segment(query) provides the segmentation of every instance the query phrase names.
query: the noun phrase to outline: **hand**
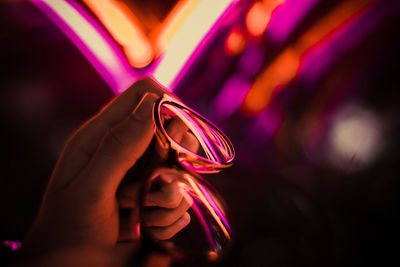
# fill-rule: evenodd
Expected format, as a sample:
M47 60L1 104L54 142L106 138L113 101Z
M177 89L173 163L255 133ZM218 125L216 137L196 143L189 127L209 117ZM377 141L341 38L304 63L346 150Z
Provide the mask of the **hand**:
M89 247L113 248L122 240L137 240L138 236L135 228L139 222L138 210L139 204L138 189L140 185L134 184L126 188L120 188L120 184L127 172L143 154L152 140L154 132L154 124L152 120L152 110L154 103L165 91L155 83L148 79L139 81L115 99L100 112L80 128L67 142L54 170L47 189L37 218L24 243L24 251L38 254L64 248ZM191 205L191 198L187 195L173 176L165 173L159 176L163 184L158 191L150 192L146 199L146 206L160 206L140 216L155 237L161 239L168 239L182 229L191 220L186 211ZM129 215L121 218L119 208L130 209Z

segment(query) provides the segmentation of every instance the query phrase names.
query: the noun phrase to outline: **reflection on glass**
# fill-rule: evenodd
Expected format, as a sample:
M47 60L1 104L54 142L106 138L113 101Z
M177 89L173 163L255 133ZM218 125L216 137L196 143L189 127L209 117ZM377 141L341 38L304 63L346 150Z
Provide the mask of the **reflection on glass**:
M169 249L173 246L174 253L184 257L187 253L204 254L211 260L215 260L229 243L231 239L231 227L227 217L227 207L218 192L197 173L214 173L231 166L234 156L233 146L227 137L215 126L200 115L183 104L170 96L165 96L156 103L154 110L154 118L156 125L156 134L158 142L157 150L162 158L162 163L179 171L181 175L176 176L180 181L183 188L193 198L192 212L198 220L194 221L186 232L194 232L197 224L197 230L201 229L204 234L200 236L196 230L196 236L191 242L180 240L179 235L168 243ZM151 177L164 175L161 172Z

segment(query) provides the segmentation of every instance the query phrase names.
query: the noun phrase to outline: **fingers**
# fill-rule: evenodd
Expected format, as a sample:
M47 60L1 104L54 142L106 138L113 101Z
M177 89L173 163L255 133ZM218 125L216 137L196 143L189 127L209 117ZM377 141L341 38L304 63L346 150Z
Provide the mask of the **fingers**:
M119 233L118 241L120 242L125 241L138 240L140 237L139 209L120 209Z
M154 238L160 240L166 240L171 238L175 235L190 223L190 216L186 211L182 217L181 217L171 225L167 227L151 227L147 229L149 234Z
M149 192L146 196L144 204L146 206L156 206L166 208L176 208L181 202L184 195L184 189L180 186L180 182L174 181L170 183L166 183L158 190Z
M200 145L197 139L192 133L188 132L186 132L186 133L183 137L181 143L182 146L190 151L194 153L197 153L199 150Z
M198 151L199 147L199 143L197 139L192 133L188 131L189 129L183 122L180 118L172 118L168 123L166 130L168 134L175 142L179 144L183 147L192 152L195 153Z
M146 227L152 226L165 227L169 226L173 224L186 213L187 210L192 206L193 202L192 198L185 192L184 195L179 205L173 208L157 208L146 211L143 215L143 222Z
M142 99L135 109L126 119L119 123L108 131L102 140L90 163L81 175L84 176L82 180L88 187L98 191L101 194L110 194L114 196L118 186L126 173L137 160L145 151L150 143L154 133L154 124L152 118L152 111L154 104L158 97L154 94L148 93Z
M169 239L185 227L190 221L190 217L187 211L193 204L192 198L183 190L177 180L164 183L157 192L149 192L145 203L150 204L151 208L146 208L141 216L143 225L146 227L146 231L153 237L160 240ZM138 186L127 186L119 190L119 194L118 198L121 210L120 213L120 224L119 241L137 240L140 236L138 207L135 205L134 196ZM169 170L174 174L177 175L173 170Z
M130 209L137 208L138 208L139 197L140 193L139 192L141 188L140 183L134 182L135 183L132 182L119 187L118 189L117 196L118 203L120 208Z
M60 187L68 183L69 179L77 174L81 171L83 167L87 164L97 149L104 136L110 128L126 119L134 109L138 105L142 98L148 91L160 96L167 92L160 85L148 78L138 81L102 109L97 115L87 122L73 134L67 143L56 167L53 176L57 176L57 181L54 181L54 186Z

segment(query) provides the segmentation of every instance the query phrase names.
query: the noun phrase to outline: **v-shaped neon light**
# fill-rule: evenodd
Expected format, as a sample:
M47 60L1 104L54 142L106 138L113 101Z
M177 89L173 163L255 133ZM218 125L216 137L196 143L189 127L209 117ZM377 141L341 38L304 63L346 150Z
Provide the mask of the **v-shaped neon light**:
M115 94L122 92L139 78L146 76L152 76L160 83L172 91L196 60L207 42L208 37L216 31L221 20L239 0L198 0L188 1L186 5L182 5L169 15L169 19L160 35L156 48L150 46L134 21L126 18L126 13L120 14L119 22L123 24L123 31L116 30L113 23L103 23L108 32L103 29L102 25L90 13L74 0L30 0L41 10L60 28L85 56L110 87ZM118 7L110 3L114 0L98 0L95 4L108 9L104 12L100 9L96 9L95 5L91 7L93 12L101 19L118 15ZM165 50L147 69L135 69L131 66L142 60L144 65L149 60L151 49L163 49L165 45ZM85 0L89 6L93 1ZM99 16L98 12L102 12L103 18ZM123 47L123 53L118 45Z

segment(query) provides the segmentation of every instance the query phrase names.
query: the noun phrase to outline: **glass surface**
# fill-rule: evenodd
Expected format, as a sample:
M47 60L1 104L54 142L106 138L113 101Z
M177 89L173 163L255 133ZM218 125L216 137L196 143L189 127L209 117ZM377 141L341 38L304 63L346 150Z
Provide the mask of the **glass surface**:
M206 256L209 260L216 260L230 243L231 239L231 229L229 221L228 207L218 192L203 178L193 173L183 172L179 172L179 174L173 174L170 169L160 169L156 171L158 177L162 179L179 179L181 187L192 197L193 201L192 208L188 211L191 216L191 223L180 232L168 241L161 243L165 248L175 254L175 257L181 259L189 257L192 259L198 257L202 257Z
M170 102L163 102L160 107L160 115L165 132L170 141L179 146L178 157L178 161L182 163L185 167L198 172L212 172L213 170L207 164L199 163L196 159L209 162L213 164L228 164L233 160L234 154L233 150L229 141L218 129L209 122L203 118L186 108ZM187 155L192 153L195 155Z

